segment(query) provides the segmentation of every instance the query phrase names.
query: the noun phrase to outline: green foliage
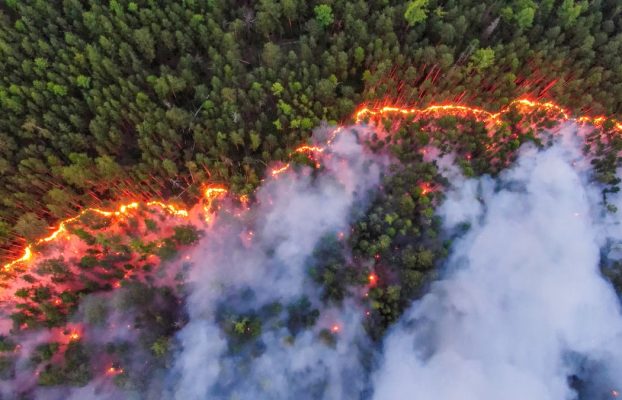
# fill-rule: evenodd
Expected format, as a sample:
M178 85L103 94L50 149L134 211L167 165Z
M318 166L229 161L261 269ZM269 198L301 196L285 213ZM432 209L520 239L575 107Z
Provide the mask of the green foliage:
M50 342L48 343L43 343L36 346L30 358L31 363L35 364L39 364L50 360L59 349L59 343L55 342Z
M152 220L153 219L146 218L144 221L145 225L147 229L148 230L152 232L156 232L158 231L158 227L156 221Z
M84 315L84 320L88 323L95 326L104 326L108 315L108 307L106 302L101 298L95 297L91 297L86 301L82 302L82 306Z
M574 111L589 108L596 114L619 112L622 104L618 7L614 2L508 0L476 2L385 2L310 4L294 0L249 2L242 8L215 1L141 2L112 1L97 5L86 2L21 2L9 0L0 19L0 108L0 190L0 238L3 248L10 249L17 234L32 241L50 233L47 227L96 201L123 198L128 191L179 198L190 205L206 180L225 182L236 193L251 193L273 160L285 161L291 150L308 139L312 128L322 121L346 121L359 103L382 99L398 99L417 106L463 98L495 111L523 94L550 96ZM523 129L527 122L517 109L492 130L467 119L447 118L401 122L396 136L372 141L372 149L390 151L399 162L382 181L384 189L356 219L345 240L333 234L322 239L307 264L309 280L318 286L319 299L302 298L286 306L276 303L222 313L217 319L232 348L241 357L260 355L262 332L287 328L292 342L308 328L329 346L336 345L340 334L319 327L321 302L335 306L353 296L370 313L364 324L372 339L377 340L430 281L447 252L434 211L446 184L433 165L422 162L422 147L429 145L454 154L465 176L495 175L513 160L514 150L527 141L539 142ZM125 227L131 236L120 238L96 230L110 226L110 219L88 213L67 228L89 247L83 257L41 261L19 279L16 309L10 316L15 331L62 325L69 317L90 325L104 325L109 312L130 313L134 343L109 343L106 359L113 358L125 366L134 350L150 365L164 370L175 332L186 322L178 297L169 289L156 287L152 256L173 259L179 247L195 244L201 234L190 226L176 227L169 238L144 239L145 233L169 228L142 209ZM39 380L42 385L82 385L90 378L89 359L99 359L103 346L71 343L68 350L41 347L33 360L43 364ZM586 146L593 155L594 180L604 185L603 199L611 213L616 211L606 196L619 190L620 144L608 120ZM14 375L13 343L0 338L0 378ZM150 371L133 371L113 378L122 387L136 391ZM620 291L622 281L619 264L604 271ZM105 290L111 301L88 301L90 292ZM176 284L182 292L185 273L179 272Z
M427 7L430 0L411 0L407 5L406 12L405 10L404 16L409 26L414 26L426 20L428 12Z
M9 338L5 336L1 335L0 336L0 353L3 352L9 352L14 350L16 346L16 344Z
M561 22L562 27L568 28L575 24L576 21L580 14L587 9L588 4L587 1L580 1L576 2L575 0L563 0L557 11L558 16Z
M331 6L326 4L321 4L314 7L315 18L322 27L326 27L330 26L333 22L334 18Z
M80 75L76 77L76 85L82 88L87 89L90 87L91 78L88 77L83 75Z
M307 3L296 1L248 3L243 17L239 8L220 2L129 2L117 0L98 5L70 1L57 8L54 2L10 2L0 20L0 105L5 112L0 119L0 197L4 200L0 213L2 248L8 250L22 236L32 241L47 234L47 227L100 199L105 200L127 196L127 191L177 196L190 203L207 179L228 183L234 193L248 193L257 185L272 160L284 160L293 148L307 140L313 127L321 121L345 121L360 102L383 98L421 105L452 100L467 93L474 103L495 110L505 106L510 99L542 91L573 110L590 108L596 115L620 111L619 37L616 2L506 0L501 1L433 3L425 0L414 0L399 5L389 2L367 2L364 7L341 2ZM487 54L473 55L480 43L495 52L493 64ZM463 165L467 173L474 165Z
M318 319L320 314L318 309L312 307L311 303L307 297L302 297L297 301L287 306L287 311L288 313L286 325L292 336L296 336L300 331L314 326Z
M156 357L161 358L168 354L169 346L169 342L170 344L169 338L164 336L159 338L152 344L151 349L151 350Z
M276 96L280 95L284 90L284 88L279 82L275 82L271 87L272 93Z
M232 349L233 350L239 350L244 344L248 344L261 335L262 329L262 324L261 320L257 315L251 314L231 316L225 327L225 331L228 335Z
M99 264L99 260L95 256L89 255L87 255L82 257L78 265L82 268L83 268L87 269L92 268Z
M194 225L183 225L179 226L174 226L174 232L173 239L178 245L185 246L191 245L197 242L199 238L199 233L197 229Z
M490 48L482 48L475 51L472 55L470 59L470 65L479 72L490 67L494 64L495 54L494 50Z
M513 0L509 6L502 8L501 15L507 20L515 22L520 29L526 29L532 26L535 14L538 7L536 3L532 0Z
M39 375L39 385L44 386L56 386L61 384L65 384L73 386L85 386L92 377L92 374L90 370L89 357L83 344L77 340L69 343L64 354L64 359L62 364L48 364L45 368Z

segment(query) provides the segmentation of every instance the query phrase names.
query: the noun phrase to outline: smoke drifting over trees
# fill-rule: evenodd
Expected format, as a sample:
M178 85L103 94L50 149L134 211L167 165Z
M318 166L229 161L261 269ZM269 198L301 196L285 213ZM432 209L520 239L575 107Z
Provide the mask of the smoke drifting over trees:
M361 392L365 386L364 373L357 346L367 347L367 341L361 326L362 308L350 303L342 307L324 308L319 298L319 290L312 285L306 267L316 245L324 235L347 232L353 206L362 207L370 190L378 184L385 160L367 153L351 132L347 131L331 146L331 154L324 159L325 170L312 180L309 168L297 173L290 173L278 180L268 182L258 192L258 206L250 212L250 225L232 226L225 222L221 228L217 226L192 258L199 259L190 276L191 293L188 298L189 323L179 334L181 351L176 358L173 371L179 378L171 390L175 399L227 398L231 396L243 399L263 398L348 398L348 393ZM228 340L221 335L223 329L233 331ZM246 235L250 238L245 242L240 238ZM260 328L253 324L260 319Z
M610 399L622 382L622 318L619 300L611 286L600 274L601 252L605 238L619 243L622 239L619 230L613 233L605 222L599 191L590 182L589 171L577 169L586 166L578 144L565 143L540 152L532 148L523 149L517 166L502 173L499 179L457 180L440 210L447 230L455 229L459 223L467 223L472 227L467 234L454 242L445 277L432 285L430 292L414 304L385 341L383 361L374 375L375 399L435 398L452 399L574 399L578 390L581 399ZM562 133L570 137L575 127L570 126Z
M91 375L74 387L37 388L22 398L59 399L104 399L123 398L176 399L283 398L404 399L412 397L458 399L611 399L620 388L622 364L622 319L619 296L601 272L617 271L622 231L615 215L603 202L603 184L597 183L591 155L585 155L583 145L591 130L568 123L553 132L548 146L526 144L519 150L516 162L497 176L466 178L454 152L444 156L432 147L425 147L425 157L445 186L433 218L438 218L438 239L446 243L448 258L436 257L440 277L427 281L419 291L407 292L409 262L399 266L380 246L378 256L360 253L360 240L371 240L357 227L383 204L391 204L389 182L401 182L407 175L387 153L370 149L376 133L364 127L346 128L322 155L322 168L295 165L275 179L268 179L257 193L257 202L248 209L226 203L208 232L178 258L193 260L184 269L183 284L175 290L129 286L104 297L92 295L84 299L72 323L82 324L81 338L66 352L64 365L85 366ZM423 266L426 252L404 246L403 239L434 250L433 236L418 238L405 232L390 239L389 251ZM135 321L157 330L146 314L177 316L176 329L149 335ZM35 382L20 372L4 386L3 399ZM54 332L22 342L31 349L21 354L47 354L39 344L55 337ZM606 202L622 208L622 197L613 192ZM181 304L182 309L163 311L167 304ZM394 319L380 318L388 306ZM50 349L53 362L59 356L55 347ZM338 285L329 274L342 274ZM127 344L148 342L133 349ZM124 313L114 308L126 303Z

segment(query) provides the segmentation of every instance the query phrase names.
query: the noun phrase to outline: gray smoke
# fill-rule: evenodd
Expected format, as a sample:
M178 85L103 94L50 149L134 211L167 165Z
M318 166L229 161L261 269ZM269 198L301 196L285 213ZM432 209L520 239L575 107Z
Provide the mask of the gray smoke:
M385 340L383 361L373 376L376 399L511 400L550 400L575 399L580 391L583 398L596 399L611 398L622 385L622 319L619 302L610 284L603 279L599 271L600 251L607 240L622 241L618 216L604 216L598 189L589 180L585 160L579 152L581 142L575 135L574 126L566 126L552 148L540 152L529 145L522 149L517 165L504 172L498 180L487 178L467 180L452 177L453 186L439 211L449 232L461 223L471 224L468 233L454 242L445 278L435 283L428 294L414 304Z
M605 213L599 186L590 181L590 161L580 153L582 141L573 125L565 125L553 146L545 151L524 145L517 163L498 178L464 179L450 156L435 160L452 186L438 210L447 235L471 228L454 242L442 276L422 299L414 303L385 339L381 349L374 349L362 327L363 312L355 302L347 299L342 306L324 306L317 286L308 275L308 264L318 243L327 235L348 234L354 209L364 210L369 191L376 188L390 161L368 152L359 139L370 133L362 126L344 130L323 156L322 169L294 168L274 180L268 179L257 192L257 203L249 210L239 210L228 204L199 244L183 256L194 264L187 272L187 323L177 335L172 365L152 382L147 393L128 393L112 388L108 379L96 379L82 389L40 390L38 399L107 399L117 398L194 400L213 399L327 399L512 400L610 399L622 386L622 319L619 300L598 269L603 257L622 261L622 226L619 214ZM316 324L293 333L284 321L286 309L273 310L274 317L262 317L262 329L257 339L235 350L221 322L228 312L242 314L266 313L262 306L278 303L285 307L305 296L320 313ZM609 199L622 211L622 196L617 195ZM322 334L338 327L334 340ZM126 321L112 318L120 327ZM439 153L432 151L426 157L436 157Z
M316 177L310 168L288 173L279 179L266 182L258 192L258 206L248 212L243 223L220 216L219 223L191 257L197 262L190 275L191 294L188 299L189 322L178 335L181 348L174 365L171 398L188 400L212 398L256 399L261 398L349 398L348 393L359 393L365 385L361 363L352 347L365 340L360 321L361 312L349 303L338 309L322 309L316 328L301 331L294 339L285 325L262 330L260 355L249 360L228 353L227 342L214 318L224 298L235 292L252 289L252 301L238 302L232 298L231 305L241 308L276 302L287 304L305 295L319 308L319 295L313 285L309 285L305 265L319 240L325 235L348 231L352 206L364 200L369 190L378 184L385 161L368 153L351 130L340 134L323 159L324 170ZM332 347L318 339L318 329L330 329L335 325L339 327L338 339ZM366 134L360 127L358 134Z

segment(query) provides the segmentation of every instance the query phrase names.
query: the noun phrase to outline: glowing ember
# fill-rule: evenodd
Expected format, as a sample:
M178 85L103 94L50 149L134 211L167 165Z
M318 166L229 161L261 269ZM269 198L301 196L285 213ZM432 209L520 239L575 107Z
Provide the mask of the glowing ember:
M290 166L289 163L277 169L273 169L271 172L272 177L277 176L286 171L289 167Z
M331 327L331 331L334 333L338 333L340 330L340 326L336 324Z
M80 339L80 334L76 332L72 332L69 336L70 341L76 341Z
M375 286L377 283L378 282L378 278L376 274L374 273L370 273L368 276L369 285L371 286Z
M321 147L317 146L312 146L305 145L298 147L295 151L296 153L313 152L323 152L325 149Z
M117 368L113 366L111 366L106 370L106 374L112 376L121 374L125 371L121 368Z
M223 196L227 194L228 190L223 187L217 186L209 186L204 191L204 197L205 201L204 210L206 214L205 220L208 222L211 220L210 213L211 206L214 200Z
M420 185L422 195L426 195L432 191L430 184L424 183Z

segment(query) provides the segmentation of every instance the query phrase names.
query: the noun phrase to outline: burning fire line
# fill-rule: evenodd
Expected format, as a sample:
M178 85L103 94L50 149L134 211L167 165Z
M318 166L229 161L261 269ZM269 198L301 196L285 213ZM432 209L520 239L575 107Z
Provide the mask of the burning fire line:
M33 257L33 247L43 243L53 241L63 234L67 232L67 225L77 220L86 214L91 212L108 217L127 215L130 210L138 209L142 204L138 202L131 202L131 203L120 205L117 210L111 211L104 210L97 208L91 208L85 209L75 216L61 221L58 227L48 236L38 240L33 244L25 247L23 255L19 258L8 263L3 266L3 271L10 271L16 264L30 261ZM209 209L212 202L218 197L223 196L227 193L227 189L220 187L207 187L204 192L206 219L209 223ZM186 218L190 215L187 210L176 207L175 205L158 201L150 201L144 204L152 207L154 206L159 207L163 210L175 216Z
M392 114L396 114L418 116L433 115L435 114L457 116L473 116L479 121L495 124L501 123L501 117L509 112L513 106L521 107L533 111L543 111L554 112L561 115L564 120L574 120L583 124L590 124L597 127L601 126L608 118L604 116L591 117L589 116L582 116L575 118L571 118L571 113L562 107L552 102L544 102L534 101L527 99L518 99L513 101L506 107L496 113L490 112L481 108L455 104L433 105L424 108L402 107L392 105L375 108L362 107L355 112L354 119L356 123L360 123L367 117L371 117L378 116L382 117ZM622 122L616 120L612 120L615 130L622 131Z
M354 114L353 118L356 123L361 123L366 117L383 117L393 114L413 116L437 115L456 116L471 116L480 121L493 124L501 123L501 117L510 111L512 106L522 107L534 111L539 110L558 113L565 120L572 119L569 112L560 106L552 102L542 102L525 99L518 99L513 101L506 107L496 113L480 108L457 104L449 104L431 105L425 108L405 107L393 105L388 105L377 108L360 107ZM117 210L109 211L96 208L89 208L82 211L76 216L61 221L58 227L48 236L38 240L32 245L26 246L21 257L8 263L3 266L4 271L10 271L16 264L31 261L33 257L33 246L54 240L61 235L67 232L67 225L77 220L88 212L93 212L103 216L122 216L140 207L142 203L132 202L119 206ZM226 188L211 186L204 190L206 221L210 221L210 206L214 200L229 193ZM144 203L148 206L156 206L173 215L185 218L189 216L189 212L172 204L156 201ZM603 116L594 117L586 116L581 116L573 119L580 123L600 126L608 119ZM293 153L323 153L327 147L304 145L297 148ZM275 177L286 171L290 166L289 162L278 168L271 170L270 174ZM344 127L340 126L333 130L327 143L329 146ZM612 120L615 130L622 131L622 123L616 120Z

